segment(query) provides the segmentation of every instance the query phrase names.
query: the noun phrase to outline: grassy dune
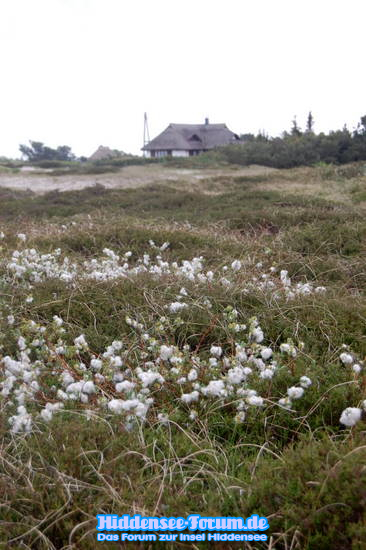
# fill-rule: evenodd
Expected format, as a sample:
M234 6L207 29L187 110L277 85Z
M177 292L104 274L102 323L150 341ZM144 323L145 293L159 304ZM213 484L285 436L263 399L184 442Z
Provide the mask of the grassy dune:
M104 189L102 185L78 191L37 195L0 188L0 310L0 428L1 432L0 475L1 510L0 537L4 548L96 549L95 515L101 513L171 516L248 516L254 513L270 518L267 542L215 543L215 549L338 550L365 548L366 456L364 419L349 427L339 421L347 406L361 410L366 399L366 225L366 179L363 165L353 164L340 167L324 166L273 172L263 176L216 176L212 173L193 186L177 182L134 189ZM91 381L95 389L90 392L68 391L64 376L73 376L73 383ZM136 409L120 410L121 401L153 399L141 416ZM155 543L152 548L210 548L209 543ZM202 268L187 278L182 262L201 257ZM138 370L157 372L163 379L144 386ZM118 391L115 373L136 385L129 390ZM151 548L146 544L108 543L107 548ZM224 392L215 394L209 381L222 381ZM253 370L235 381L237 366ZM111 356L121 356L123 367L111 367ZM25 250L36 249L31 268ZM16 370L24 362L29 382ZM47 403L64 405L44 414ZM123 263L129 266L120 277L116 274ZM240 364L237 346L247 355ZM81 334L88 345L74 343ZM350 362L340 360L341 353L351 357ZM196 390L198 397L181 399ZM115 349L102 356L116 340ZM304 376L312 382L299 384ZM264 358L269 347L273 356Z

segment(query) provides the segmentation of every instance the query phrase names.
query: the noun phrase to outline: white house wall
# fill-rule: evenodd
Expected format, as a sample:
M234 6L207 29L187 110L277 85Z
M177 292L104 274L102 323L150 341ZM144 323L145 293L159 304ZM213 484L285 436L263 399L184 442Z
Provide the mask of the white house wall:
M164 157L169 156L169 152L165 150L159 150L161 151L154 151L156 152L149 151L145 151L143 155L147 158L160 158ZM174 157L189 157L189 151L177 150L173 150L170 154Z
M172 156L175 157L187 157L189 156L189 152L188 151L178 150L173 150L172 152Z

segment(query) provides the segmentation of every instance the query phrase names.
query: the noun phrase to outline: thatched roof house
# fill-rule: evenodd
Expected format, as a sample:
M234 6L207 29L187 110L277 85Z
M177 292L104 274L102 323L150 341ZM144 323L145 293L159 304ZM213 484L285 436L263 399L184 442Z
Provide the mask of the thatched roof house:
M109 149L111 148L104 146L99 146L99 147L89 158L89 160L94 161L105 160L109 159L118 158L125 155L125 153L121 151Z
M228 129L225 124L212 124L206 119L205 124L171 124L159 135L142 148L147 155L153 157L176 156L184 157L196 155L202 152L210 150L220 146L227 145L239 141L239 136Z

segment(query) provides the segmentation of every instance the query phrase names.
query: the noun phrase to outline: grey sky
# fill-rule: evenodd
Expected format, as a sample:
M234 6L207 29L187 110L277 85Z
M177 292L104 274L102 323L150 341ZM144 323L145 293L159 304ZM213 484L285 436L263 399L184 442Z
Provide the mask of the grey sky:
M0 155L19 156L18 145L32 139L54 146L68 144L77 155L89 155L101 144L139 154L143 132L143 113L147 110L151 137L163 130L169 122L198 123L208 116L211 122L224 122L236 133L256 132L263 128L273 136L289 128L295 113L300 126L304 124L308 111L312 109L317 132L340 128L346 122L351 129L366 112L364 56L366 2L360 0L152 0L0 0Z

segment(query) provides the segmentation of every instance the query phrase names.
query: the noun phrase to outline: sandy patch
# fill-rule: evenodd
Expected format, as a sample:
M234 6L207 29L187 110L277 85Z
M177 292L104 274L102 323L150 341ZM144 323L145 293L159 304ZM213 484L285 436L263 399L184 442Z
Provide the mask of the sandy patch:
M111 173L91 175L77 175L65 174L56 176L51 174L25 172L14 174L0 174L0 186L21 190L29 189L38 194L42 194L54 190L64 191L77 190L100 184L108 188L134 188L158 183L175 182L182 182L190 184L199 184L201 180L226 176L231 177L266 175L274 170L266 167L252 166L235 170L231 169L184 169L166 168L159 166L146 165L148 166L130 166L122 168L118 173Z

